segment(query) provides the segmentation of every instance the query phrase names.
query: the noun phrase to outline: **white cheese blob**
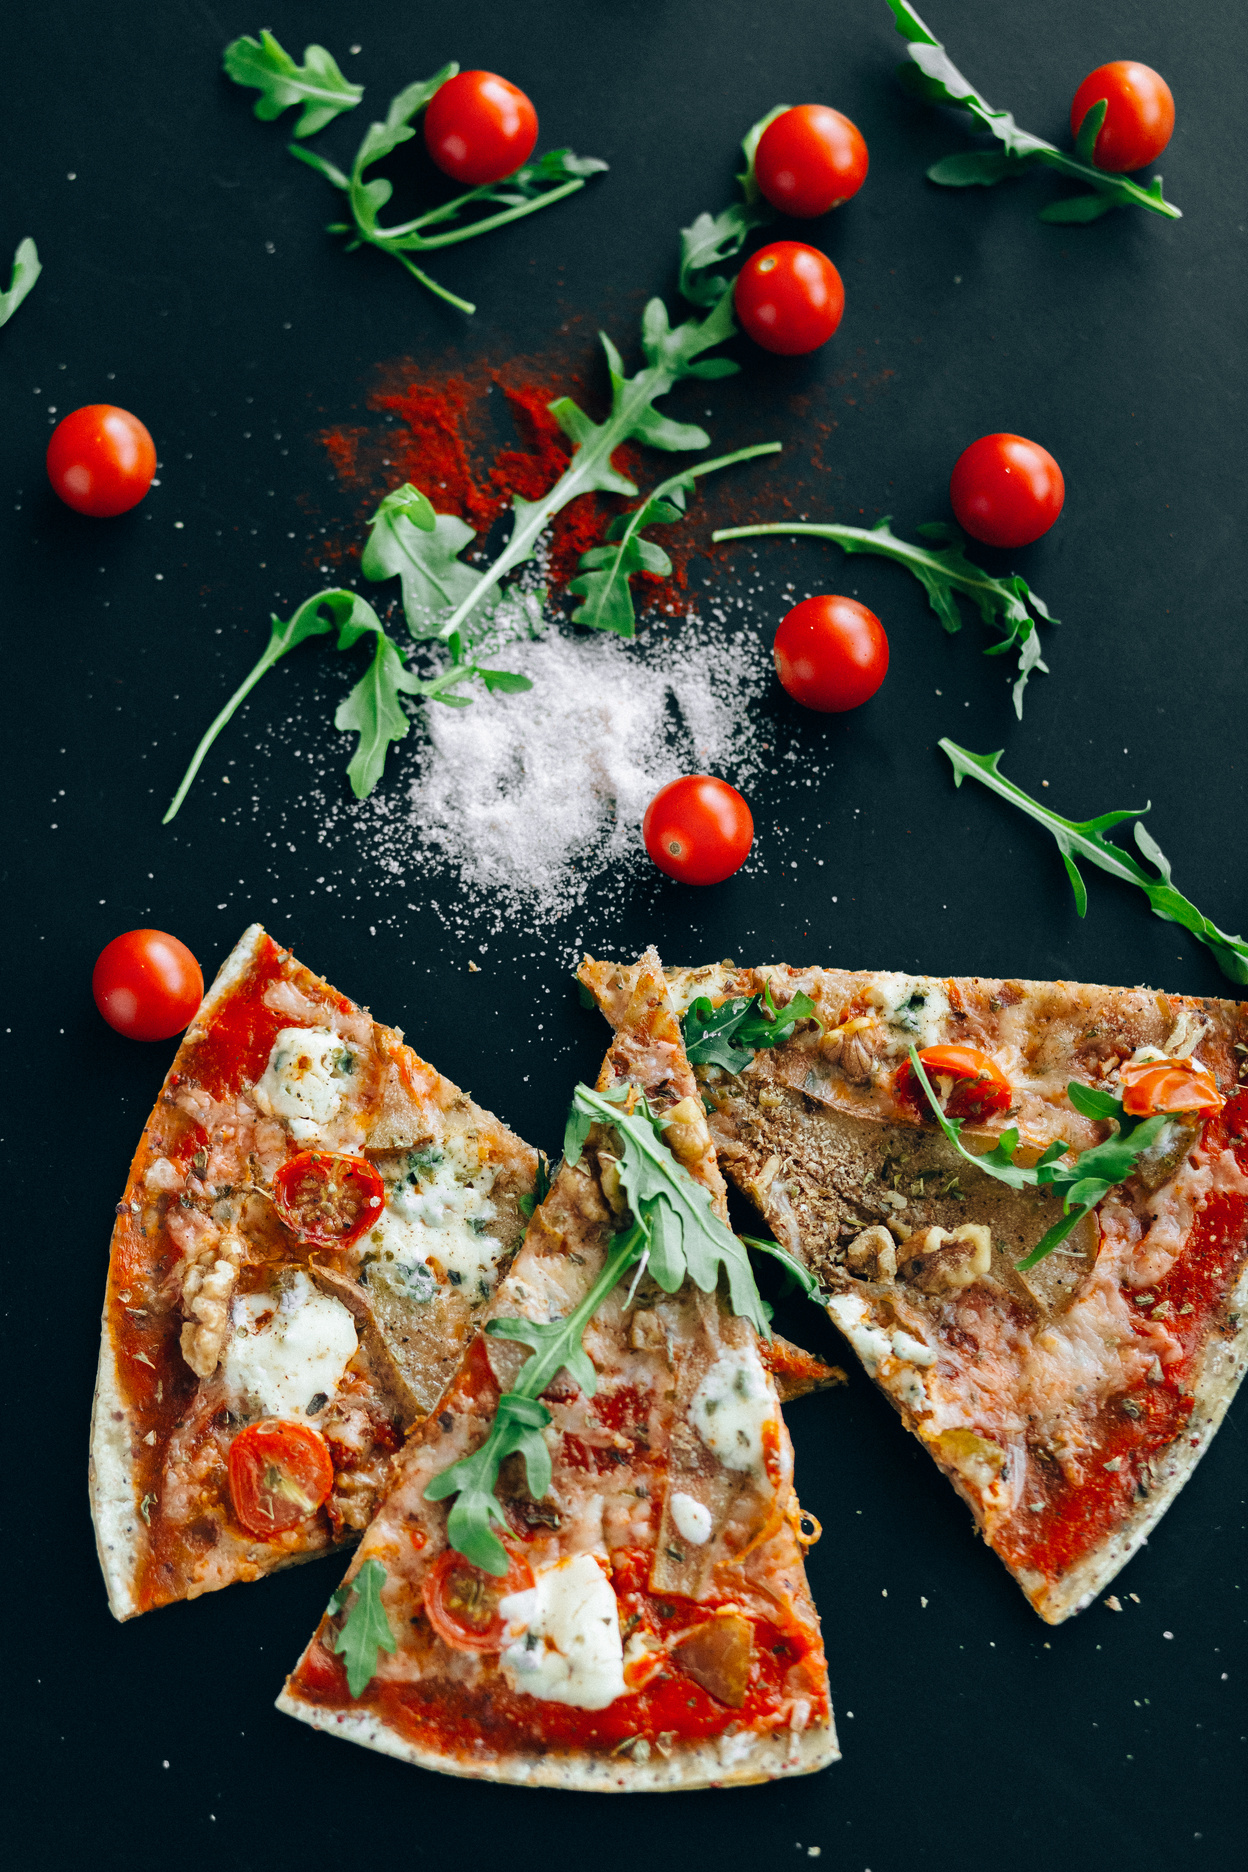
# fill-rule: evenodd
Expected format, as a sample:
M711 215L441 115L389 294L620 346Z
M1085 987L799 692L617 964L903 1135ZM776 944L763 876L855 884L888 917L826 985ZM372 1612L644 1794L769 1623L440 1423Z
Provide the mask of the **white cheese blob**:
M672 1522L680 1536L688 1543L699 1546L705 1544L712 1531L712 1516L707 1507L687 1492L677 1490L669 1497L669 1506Z
M228 1389L244 1397L266 1416L287 1417L304 1415L315 1395L333 1396L359 1344L352 1315L341 1302L316 1290L305 1273L298 1272L280 1297L261 1293L237 1297L232 1306L233 1331L223 1360L223 1375Z
M723 1353L704 1377L693 1398L689 1414L704 1444L727 1468L761 1475L764 1471L763 1428L777 1414L777 1402L770 1380L754 1348Z
M507 1625L499 1664L512 1689L536 1698L590 1710L603 1709L626 1692L623 1670L623 1652L616 1595L592 1554L581 1553L536 1572L534 1588L501 1599L499 1610Z
M891 1342L894 1355L899 1359L916 1366L929 1367L935 1364L937 1356L935 1351L923 1341L897 1328L892 1334Z
M880 1360L894 1354L893 1344L888 1334L868 1323L868 1306L858 1295L833 1296L827 1303L827 1311L847 1337L870 1376L875 1377Z
M950 1010L947 996L941 983L936 979L911 977L902 973L881 972L872 976L867 998L879 1011L881 1018L891 1030L889 1053L904 1053L912 1043L919 1049L938 1043Z
M334 1032L324 1028L285 1028L277 1034L265 1071L253 1090L256 1103L264 1113L285 1123L296 1142L312 1142L337 1113L355 1065L355 1053Z
M472 1153L454 1139L439 1148L411 1154L415 1167L396 1182L388 1183L383 1216L367 1238L366 1252L395 1267L433 1266L440 1277L473 1301L487 1297L496 1284L502 1242L487 1229L498 1213L490 1197L496 1167L472 1161Z

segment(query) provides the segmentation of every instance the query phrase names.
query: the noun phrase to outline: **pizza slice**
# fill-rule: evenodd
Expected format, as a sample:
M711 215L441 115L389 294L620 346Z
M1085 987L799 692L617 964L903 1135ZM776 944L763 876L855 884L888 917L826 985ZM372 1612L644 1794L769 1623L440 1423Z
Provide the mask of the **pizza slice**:
M658 961L652 950L636 967L604 970L618 1028L596 1088L577 1087L560 1169L439 1412L407 1441L388 1494L277 1706L313 1726L431 1769L501 1782L572 1789L645 1791L743 1783L812 1771L838 1758L823 1649L802 1555L814 1531L792 1492L792 1450L760 1344L768 1328L744 1250L724 1222L724 1186Z
M984 1534L1043 1618L1054 1624L1090 1603L1146 1538L1207 1447L1248 1364L1248 1093L1239 1081L1248 1052L1248 1007L1230 1002L1058 982L941 979L892 973L720 965L669 976L722 1164L823 1289L827 1307L866 1369L969 1504Z
M113 1233L91 1439L91 1505L111 1609L118 1618L255 1577L355 1538L371 1518L393 1451L442 1396L522 1234L537 1175L536 1153L368 1014L310 972L254 925L227 959L180 1047L135 1155Z

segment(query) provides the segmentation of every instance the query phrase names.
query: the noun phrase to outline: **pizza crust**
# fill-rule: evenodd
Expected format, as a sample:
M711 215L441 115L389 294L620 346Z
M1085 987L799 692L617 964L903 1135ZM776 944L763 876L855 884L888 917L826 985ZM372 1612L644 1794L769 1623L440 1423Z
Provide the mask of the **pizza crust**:
M420 1767L460 1777L521 1786L591 1793L685 1791L747 1785L816 1772L841 1759L834 1721L798 1732L787 1731L761 1736L745 1731L690 1745L674 1745L668 1759L654 1752L648 1762L635 1762L623 1753L600 1757L562 1751L490 1753L466 1760L405 1739L367 1709L337 1710L311 1704L283 1689L275 1708L315 1728Z

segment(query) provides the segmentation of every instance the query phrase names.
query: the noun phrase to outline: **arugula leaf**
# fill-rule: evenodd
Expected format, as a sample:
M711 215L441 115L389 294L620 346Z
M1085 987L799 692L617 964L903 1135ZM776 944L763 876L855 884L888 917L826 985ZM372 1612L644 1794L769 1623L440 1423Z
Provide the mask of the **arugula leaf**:
M360 738L346 773L357 800L369 795L381 777L390 745L408 736L410 719L398 700L399 693L420 694L427 686L406 668L398 650L368 605L358 599L351 617L341 626L337 649L348 649L370 632L375 634L374 654L365 673L336 710L333 726L341 731L356 731Z
M748 1249L765 1254L779 1263L788 1277L788 1285L783 1291L787 1292L794 1286L800 1289L807 1298L821 1306L826 1306L826 1297L815 1278L804 1265L773 1240L742 1236L738 1237Z
M770 534L803 535L830 540L847 553L864 553L888 558L904 566L924 586L932 609L950 635L963 628L956 593L972 599L984 623L1002 632L1002 641L987 648L983 654L998 657L1017 649L1019 670L1012 689L1015 712L1021 720L1025 686L1033 671L1049 672L1042 658L1035 617L1053 625L1059 622L1019 574L1003 579L992 578L966 557L961 530L946 522L925 523L917 529L925 538L944 543L931 547L914 546L900 539L891 531L891 516L885 516L870 530L827 523L778 523L720 530L712 534L713 542Z
M1075 896L1077 912L1081 919L1087 912L1087 891L1075 859L1085 860L1144 891L1156 916L1185 928L1210 950L1224 976L1238 984L1248 983L1248 944L1243 937L1225 933L1171 885L1171 862L1138 819L1151 808L1116 810L1082 822L1065 819L1035 801L998 772L1003 750L983 756L964 749L946 738L938 743L954 766L956 786L961 786L964 777L971 776L1045 827L1055 839ZM1115 826L1134 817L1134 839L1145 859L1155 866L1159 876L1151 875L1138 860L1103 835Z
M741 144L745 159L745 171L737 177L744 198L712 217L709 213L701 213L689 228L682 230L679 291L690 303L709 309L729 290L731 281L721 273L711 271L737 255L751 231L774 220L776 212L762 196L755 175L755 155L760 138L769 124L791 107L777 105L752 127Z
M802 991L796 992L782 1009L776 1007L768 982L761 993L749 998L737 997L715 1006L706 996L694 1000L682 1022L682 1032L687 1056L691 1065L718 1065L737 1075L749 1064L757 1050L774 1047L788 1040L800 1019L818 1018L814 1001Z
M433 622L475 590L483 574L464 564L457 556L476 538L473 529L453 514L436 514L426 496L408 482L387 494L368 523L369 535L360 560L364 577L375 582L397 576L401 579L402 601L410 633L417 640L438 635L439 623Z
M683 471L658 485L640 508L617 516L607 529L607 540L615 543L590 549L580 557L581 576L569 583L568 591L587 600L572 613L572 621L632 639L637 622L628 581L632 573L644 571L666 578L672 573L671 561L659 546L641 537L641 529L651 524L670 524L684 516L687 498L695 489L697 478L742 461L781 451L779 442L745 448Z
M1100 1090L1069 1081L1066 1093L1077 1110L1116 1124L1117 1132L1108 1139L1079 1153L1071 1166L1059 1162L1071 1149L1059 1139L1049 1146L1034 1166L1020 1166L1013 1161L1019 1140L1017 1128L1007 1128L991 1151L979 1157L965 1148L960 1137L964 1121L948 1117L941 1108L914 1045L909 1048L910 1063L941 1129L964 1160L1014 1189L1052 1186L1063 1196L1063 1216L1016 1265L1020 1271L1029 1271L1057 1247L1112 1189L1133 1174L1137 1161L1153 1144L1171 1118L1165 1112L1141 1121L1127 1114L1121 1102Z
M254 116L263 121L273 121L292 105L302 105L302 114L293 132L296 138L307 138L327 126L337 115L355 108L363 97L363 87L348 82L327 49L315 44L305 47L303 67L298 67L269 30L262 30L259 40L244 35L226 46L222 61L227 75L239 85L258 89L262 93L254 107Z
M537 1170L534 1191L519 1196L517 1205L521 1214L530 1219L549 1193L551 1186L551 1180L549 1172L549 1161L545 1152L539 1150L537 1154Z
M28 236L20 241L15 254L9 290L0 294L0 327L8 321L35 284L42 270L34 240Z
M1118 206L1138 205L1173 219L1182 218L1179 210L1164 199L1159 175L1146 187L1093 165L1092 152L1105 112L1105 103L1098 103L1085 115L1073 158L1049 142L1021 129L1009 111L995 110L957 69L943 46L906 0L888 0L898 32L907 40L910 63L899 68L905 87L928 102L948 104L968 113L997 139L1003 151L942 159L927 170L928 179L947 187L989 186L1006 177L1018 175L1032 162L1048 166L1091 187L1093 193L1051 204L1039 213L1045 222L1085 223ZM1101 114L1090 129L1090 121L1098 110Z
M365 1561L353 1579L339 1587L331 1597L328 1609L329 1616L338 1616L354 1594L354 1601L341 1628L328 1639L328 1648L344 1658L350 1695L357 1699L375 1675L379 1652L395 1653L397 1640L379 1596L388 1576L384 1567L376 1558Z

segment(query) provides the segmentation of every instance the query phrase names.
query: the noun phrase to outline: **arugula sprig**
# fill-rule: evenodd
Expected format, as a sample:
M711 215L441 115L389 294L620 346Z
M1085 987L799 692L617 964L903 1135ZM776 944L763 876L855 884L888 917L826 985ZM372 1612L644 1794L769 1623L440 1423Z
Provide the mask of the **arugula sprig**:
M365 175L373 166L416 136L413 122L447 80L459 73L458 63L450 62L430 78L409 84L391 100L384 122L373 122L360 143L349 174L300 142L288 146L289 152L347 197L351 221L333 224L327 231L348 236L347 251L368 245L391 255L428 291L470 316L477 309L418 267L410 255L438 250L478 237L554 204L583 188L587 179L609 166L598 158L580 158L568 149L553 150L529 161L502 181L471 189L401 224L386 226L377 218L394 193L390 180ZM293 134L304 139L361 100L364 88L349 84L325 49L314 45L305 51L305 68L298 68L268 31L259 42L243 37L225 48L225 70L236 82L262 89L254 114L269 120L293 103L304 102L304 113Z
M788 1040L800 1020L818 1017L813 999L799 990L782 1009L776 1007L769 983L765 983L763 992L752 997L735 997L715 1006L707 996L695 999L682 1021L682 1034L688 1059L692 1065L717 1065L736 1075L750 1063L756 1051L780 1045Z
M424 1490L427 1500L457 1497L448 1515L447 1535L451 1546L475 1565L502 1578L510 1568L507 1554L492 1528L506 1523L496 1490L501 1464L512 1454L522 1455L529 1492L538 1501L550 1490L552 1463L543 1433L552 1416L539 1397L561 1370L565 1369L588 1398L595 1394L598 1376L582 1345L583 1330L629 1269L646 1267L663 1291L675 1293L688 1277L704 1292L714 1291L723 1269L733 1310L768 1336L767 1316L744 1247L713 1211L709 1192L697 1183L662 1142L663 1122L640 1097L631 1112L620 1109L629 1087L606 1096L578 1084L565 1130L564 1157L570 1167L579 1161L592 1126L603 1125L618 1148L619 1178L633 1216L632 1226L612 1238L602 1270L578 1306L562 1320L548 1323L515 1318L490 1320L486 1333L528 1345L532 1351L510 1392L503 1394L486 1438L479 1448L435 1476Z
M1083 859L1144 891L1156 916L1185 928L1212 953L1222 973L1234 983L1248 984L1248 940L1221 930L1171 884L1171 862L1142 824L1139 815L1151 808L1116 810L1081 822L1066 819L1040 804L998 772L1003 750L979 756L944 738L938 743L953 765L957 787L969 775L1041 824L1055 839L1074 892L1078 916L1086 916L1087 891L1075 859ZM1143 855L1160 875L1153 875L1130 854L1104 836L1112 827L1134 818L1133 837Z
M569 592L585 600L572 614L572 622L632 639L636 632L636 618L629 582L631 574L645 572L664 578L672 575L672 561L659 545L642 537L642 529L653 524L669 525L684 517L688 496L694 492L698 478L745 460L779 452L782 446L778 442L747 447L680 472L655 487L642 506L617 516L608 526L605 545L589 549L580 559L581 574L568 585Z
M379 1652L395 1653L397 1641L379 1594L388 1576L382 1562L371 1558L363 1563L355 1577L338 1588L330 1599L326 1615L337 1618L351 1602L344 1623L328 1639L328 1648L344 1658L350 1695L357 1699L376 1673Z
M755 160L758 143L768 126L791 107L779 104L749 129L741 144L746 167L736 178L743 196L714 217L704 211L681 234L679 291L692 304L710 309L729 290L732 280L716 270L738 254L752 231L775 220L776 212L763 196L756 179Z
M886 516L870 529L827 523L783 522L720 530L712 534L713 542L772 534L802 535L830 540L848 554L861 553L887 558L905 567L925 587L931 608L948 634L957 633L963 626L956 596L963 595L974 603L983 622L1001 633L1001 640L984 650L986 656L1002 656L1017 650L1017 674L1012 691L1015 712L1021 720L1025 687L1033 671L1050 673L1042 657L1036 618L1050 624L1060 623L1019 574L1000 579L991 577L966 556L963 533L950 523L936 522L921 524L916 531L936 544L930 547L916 546L898 538L891 530L891 516Z
M34 240L28 237L20 241L15 253L9 290L0 293L0 327L7 322L34 286L42 269Z
M953 64L943 46L906 0L888 0L899 33L908 41L909 62L899 69L906 88L929 102L949 105L967 112L997 139L1000 150L967 152L942 159L927 169L927 178L944 187L991 186L1038 163L1091 187L1091 192L1053 202L1040 211L1039 219L1049 223L1083 225L1120 206L1137 205L1172 219L1181 218L1181 212L1164 198L1159 174L1146 189L1126 177L1094 167L1094 145L1106 115L1107 100L1096 103L1082 121L1073 156L1018 126L1010 112L994 109Z
M1021 1166L1013 1161L1020 1141L1017 1127L1005 1128L991 1151L981 1156L968 1151L959 1137L965 1121L949 1117L942 1111L915 1046L909 1048L910 1063L941 1129L959 1154L970 1164L1014 1189L1052 1187L1062 1195L1063 1217L1047 1231L1033 1250L1016 1264L1020 1271L1029 1271L1061 1244L1112 1189L1125 1181L1171 1119L1165 1112L1141 1121L1127 1114L1120 1100L1104 1090L1069 1081L1066 1091L1072 1105L1085 1116L1115 1123L1117 1131L1106 1140L1079 1153L1069 1165L1059 1162L1072 1148L1060 1139L1050 1144L1034 1166Z

